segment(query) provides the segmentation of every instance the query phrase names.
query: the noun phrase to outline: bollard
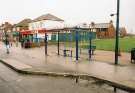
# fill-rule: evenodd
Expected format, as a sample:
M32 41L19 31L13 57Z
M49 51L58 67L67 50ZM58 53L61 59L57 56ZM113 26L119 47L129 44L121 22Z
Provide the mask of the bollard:
M114 93L117 93L117 89L118 88L114 87Z
M79 77L76 77L76 83L80 82L79 81Z

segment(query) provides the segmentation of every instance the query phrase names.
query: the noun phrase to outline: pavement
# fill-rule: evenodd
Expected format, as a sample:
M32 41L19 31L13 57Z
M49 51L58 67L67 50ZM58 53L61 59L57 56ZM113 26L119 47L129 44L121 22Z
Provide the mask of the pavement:
M59 56L58 57L55 50L58 48L52 45L48 47L48 56L45 56L44 53L44 47L28 49L22 49L20 46L20 44L17 48L14 44L10 49L10 54L6 54L6 50L3 44L1 42L0 47L0 56L1 62L5 64L9 67L20 73L26 74L39 75L61 76L66 77L77 78L81 78L89 80L89 78L92 78L100 80L108 84L117 88L118 88L132 92L135 92L135 65L116 65L118 66L115 65L102 62L92 61L85 60L80 58L80 60L79 61L75 61L75 58Z
M100 86L100 85L96 83L96 81L91 79L90 81L84 80L79 80L79 83L76 83L74 79L67 78L61 77L58 78L49 76L30 75L26 75L17 73L11 69L7 67L1 63L0 64L0 93L114 93L113 90L113 88L107 85ZM117 90L117 93L128 93L121 90Z

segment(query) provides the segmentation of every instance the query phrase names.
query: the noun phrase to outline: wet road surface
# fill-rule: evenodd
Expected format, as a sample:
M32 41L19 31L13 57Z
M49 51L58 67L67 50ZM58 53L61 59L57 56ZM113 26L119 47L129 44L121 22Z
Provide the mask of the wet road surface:
M0 63L0 93L114 93L113 90L113 88L106 85L103 85L99 83L95 83L97 82L94 80L87 81L83 80L79 80L79 83L75 83L75 80L67 78L53 77L42 76L38 76L22 75L17 73ZM125 93L127 92L118 91L118 93Z

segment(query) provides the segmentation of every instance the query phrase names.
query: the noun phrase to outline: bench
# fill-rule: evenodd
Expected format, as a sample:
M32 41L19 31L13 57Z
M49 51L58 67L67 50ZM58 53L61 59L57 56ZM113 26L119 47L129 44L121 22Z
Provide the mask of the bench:
M68 56L72 57L72 50L66 49L64 49L63 52L64 57Z
M91 46L91 49L89 47L88 53L90 54L90 49L91 51L91 54L94 55L94 52L96 48L96 46Z

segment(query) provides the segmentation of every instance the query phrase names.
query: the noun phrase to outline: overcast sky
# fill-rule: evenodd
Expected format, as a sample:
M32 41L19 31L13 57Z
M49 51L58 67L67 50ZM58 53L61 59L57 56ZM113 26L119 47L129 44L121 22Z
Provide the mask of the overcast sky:
M75 24L82 23L86 22L89 23L92 21L94 21L96 23L105 22L109 22L109 20L113 20L115 22L116 17L110 17L109 15L112 13L116 13L116 1L118 0L0 0L0 21L1 23L7 21L11 22L12 23L16 23L24 19L25 18L30 18L32 19L37 17L43 14L50 13L65 20L67 24ZM127 28L128 32L134 32L135 34L135 11L135 0L119 0L121 1L120 14L120 22L121 26L125 26Z

